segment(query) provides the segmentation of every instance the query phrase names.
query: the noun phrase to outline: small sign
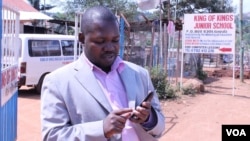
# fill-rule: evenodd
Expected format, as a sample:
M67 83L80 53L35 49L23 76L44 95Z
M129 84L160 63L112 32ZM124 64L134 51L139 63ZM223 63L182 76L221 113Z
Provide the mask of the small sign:
M1 99L0 103L0 106L3 106L17 91L17 75L18 69L17 65L13 65L13 66L7 68L1 71L1 92L0 97L1 95L0 101Z

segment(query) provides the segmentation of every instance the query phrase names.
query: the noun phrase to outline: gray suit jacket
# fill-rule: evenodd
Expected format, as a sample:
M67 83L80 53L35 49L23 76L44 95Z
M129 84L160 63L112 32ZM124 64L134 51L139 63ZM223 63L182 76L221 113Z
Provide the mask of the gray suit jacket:
M104 135L103 128L103 120L112 110L112 109L102 90L96 80L94 75L81 56L78 60L59 69L49 74L45 77L42 89L41 102L41 114L42 134L43 140L50 141L107 141ZM122 80L128 97L129 103L133 103L135 104L129 105L134 107L140 103L147 94L149 90L154 90L148 71L145 69L129 62L125 62L125 69L120 74ZM141 141L155 141L160 137L165 127L165 118L162 113L157 95L155 95L152 101L152 106L157 115L157 125L152 129L146 132L140 124L133 124L134 127ZM120 141L122 137L118 136L114 136L110 141Z

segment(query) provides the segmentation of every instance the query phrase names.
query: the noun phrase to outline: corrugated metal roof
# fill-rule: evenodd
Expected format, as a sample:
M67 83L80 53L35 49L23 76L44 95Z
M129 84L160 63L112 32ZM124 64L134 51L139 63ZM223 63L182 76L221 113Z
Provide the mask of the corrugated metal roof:
M39 11L32 7L32 5L31 5L27 2L23 0L3 0L3 4L19 12L20 14L20 20L23 21L29 21L38 19L39 20L50 20L54 18L50 17L47 15Z
M34 12L40 12L34 8L28 3L23 0L3 0L3 3L13 8L14 8L19 11L23 11Z

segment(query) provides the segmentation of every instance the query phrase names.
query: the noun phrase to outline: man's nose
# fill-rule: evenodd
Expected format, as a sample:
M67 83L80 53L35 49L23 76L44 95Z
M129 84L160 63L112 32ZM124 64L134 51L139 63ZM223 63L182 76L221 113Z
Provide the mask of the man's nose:
M104 48L106 51L110 50L114 50L116 45L115 44L111 42L107 42L104 47Z

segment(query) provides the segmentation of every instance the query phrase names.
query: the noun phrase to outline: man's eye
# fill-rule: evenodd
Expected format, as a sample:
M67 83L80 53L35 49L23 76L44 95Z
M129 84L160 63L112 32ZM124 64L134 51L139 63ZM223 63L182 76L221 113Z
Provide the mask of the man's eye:
M119 42L119 39L115 39L115 40L112 41L116 43Z

